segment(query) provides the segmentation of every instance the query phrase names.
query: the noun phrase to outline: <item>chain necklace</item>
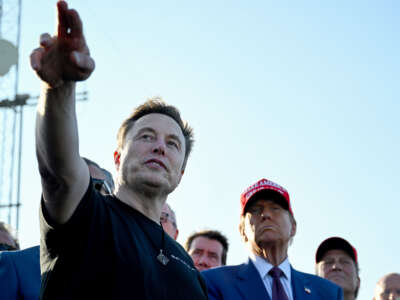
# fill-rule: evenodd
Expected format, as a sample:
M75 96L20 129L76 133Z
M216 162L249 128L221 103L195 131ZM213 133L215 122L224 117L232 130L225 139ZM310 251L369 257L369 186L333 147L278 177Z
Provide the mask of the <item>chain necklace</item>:
M169 260L169 259L165 254L164 256L163 252L165 245L165 232L161 223L160 221L160 224L162 232L162 242L160 250L160 252L157 257L157 259L162 265L166 266L168 264Z
M162 237L160 251L156 258L159 263L165 266L167 265L170 260L164 253L165 247L165 232L161 223L160 221L160 224L162 233ZM149 235L143 228L147 227L142 225L144 225L143 222L140 218L135 218L137 223L138 222L139 222L141 226L140 227L152 246L157 249L157 247L154 242ZM143 216L143 217L148 218L134 208L130 207L130 209L132 209ZM117 199L117 200L125 205L115 194L113 194L113 197Z

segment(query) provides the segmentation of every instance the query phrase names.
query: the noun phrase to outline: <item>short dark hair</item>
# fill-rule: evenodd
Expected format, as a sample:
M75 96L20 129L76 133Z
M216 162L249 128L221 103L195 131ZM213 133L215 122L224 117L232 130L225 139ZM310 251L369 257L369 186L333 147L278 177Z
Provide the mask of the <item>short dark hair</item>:
M183 166L185 168L187 161L192 149L194 141L193 133L193 129L185 122L181 118L179 110L175 107L167 104L159 97L154 97L149 99L144 103L136 108L133 112L121 125L118 131L117 138L117 150L120 151L124 145L127 132L132 128L135 122L139 119L144 116L152 113L156 113L163 114L170 117L177 122L182 131L183 135L185 139L185 156Z
M203 237L220 242L223 248L221 260L222 265L226 265L227 255L229 244L227 239L220 231L214 230L204 230L196 232L195 232L190 235L186 241L185 246L186 251L189 251L191 247L193 240L197 238L198 237Z

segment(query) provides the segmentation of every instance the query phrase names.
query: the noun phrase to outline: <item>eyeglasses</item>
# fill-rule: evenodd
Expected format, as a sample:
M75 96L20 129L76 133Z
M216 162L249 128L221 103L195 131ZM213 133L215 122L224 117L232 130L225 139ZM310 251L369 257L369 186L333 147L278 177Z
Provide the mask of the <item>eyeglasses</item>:
M6 244L0 244L0 251L12 251L17 250L17 248L13 246Z
M161 212L160 221L161 223L165 223L169 221L175 226L173 227L176 227L176 223L174 219L172 218L171 218L170 214L169 214L165 212Z
M105 180L94 178L92 178L93 184L96 190L100 191L101 193L102 191L106 194L112 194L112 192L111 188Z

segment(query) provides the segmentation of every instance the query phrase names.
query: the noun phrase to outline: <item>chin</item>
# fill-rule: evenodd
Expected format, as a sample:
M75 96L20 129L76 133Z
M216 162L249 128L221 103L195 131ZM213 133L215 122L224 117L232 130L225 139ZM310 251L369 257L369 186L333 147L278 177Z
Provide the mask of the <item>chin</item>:
M165 191L165 193L169 194L170 193L175 189L177 185L176 185L166 178L162 176L155 176L155 174L143 174L143 175L136 179L143 184L149 187Z
M198 271L200 272L209 269L201 266L200 266L195 266Z

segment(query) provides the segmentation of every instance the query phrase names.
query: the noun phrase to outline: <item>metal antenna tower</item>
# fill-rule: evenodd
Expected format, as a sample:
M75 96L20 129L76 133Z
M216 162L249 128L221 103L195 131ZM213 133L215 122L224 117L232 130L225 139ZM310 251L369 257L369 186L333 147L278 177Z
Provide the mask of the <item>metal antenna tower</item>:
M21 165L23 122L23 109L26 105L31 106L35 106L37 102L38 96L33 96L26 94L18 94L18 77L19 66L18 60L21 20L21 8L22 0L0 0L0 220L10 224L18 233L19 225L19 217L21 202L20 197L21 175ZM77 93L77 101L84 101L88 99L86 90Z
M4 101L16 101L18 97L18 75L19 67L18 58L20 39L21 9L22 0L0 0L0 219L10 224L16 229L18 229L19 209L20 203L19 198L20 190L19 190L21 159L21 142L20 138L22 130L22 106L6 106Z

